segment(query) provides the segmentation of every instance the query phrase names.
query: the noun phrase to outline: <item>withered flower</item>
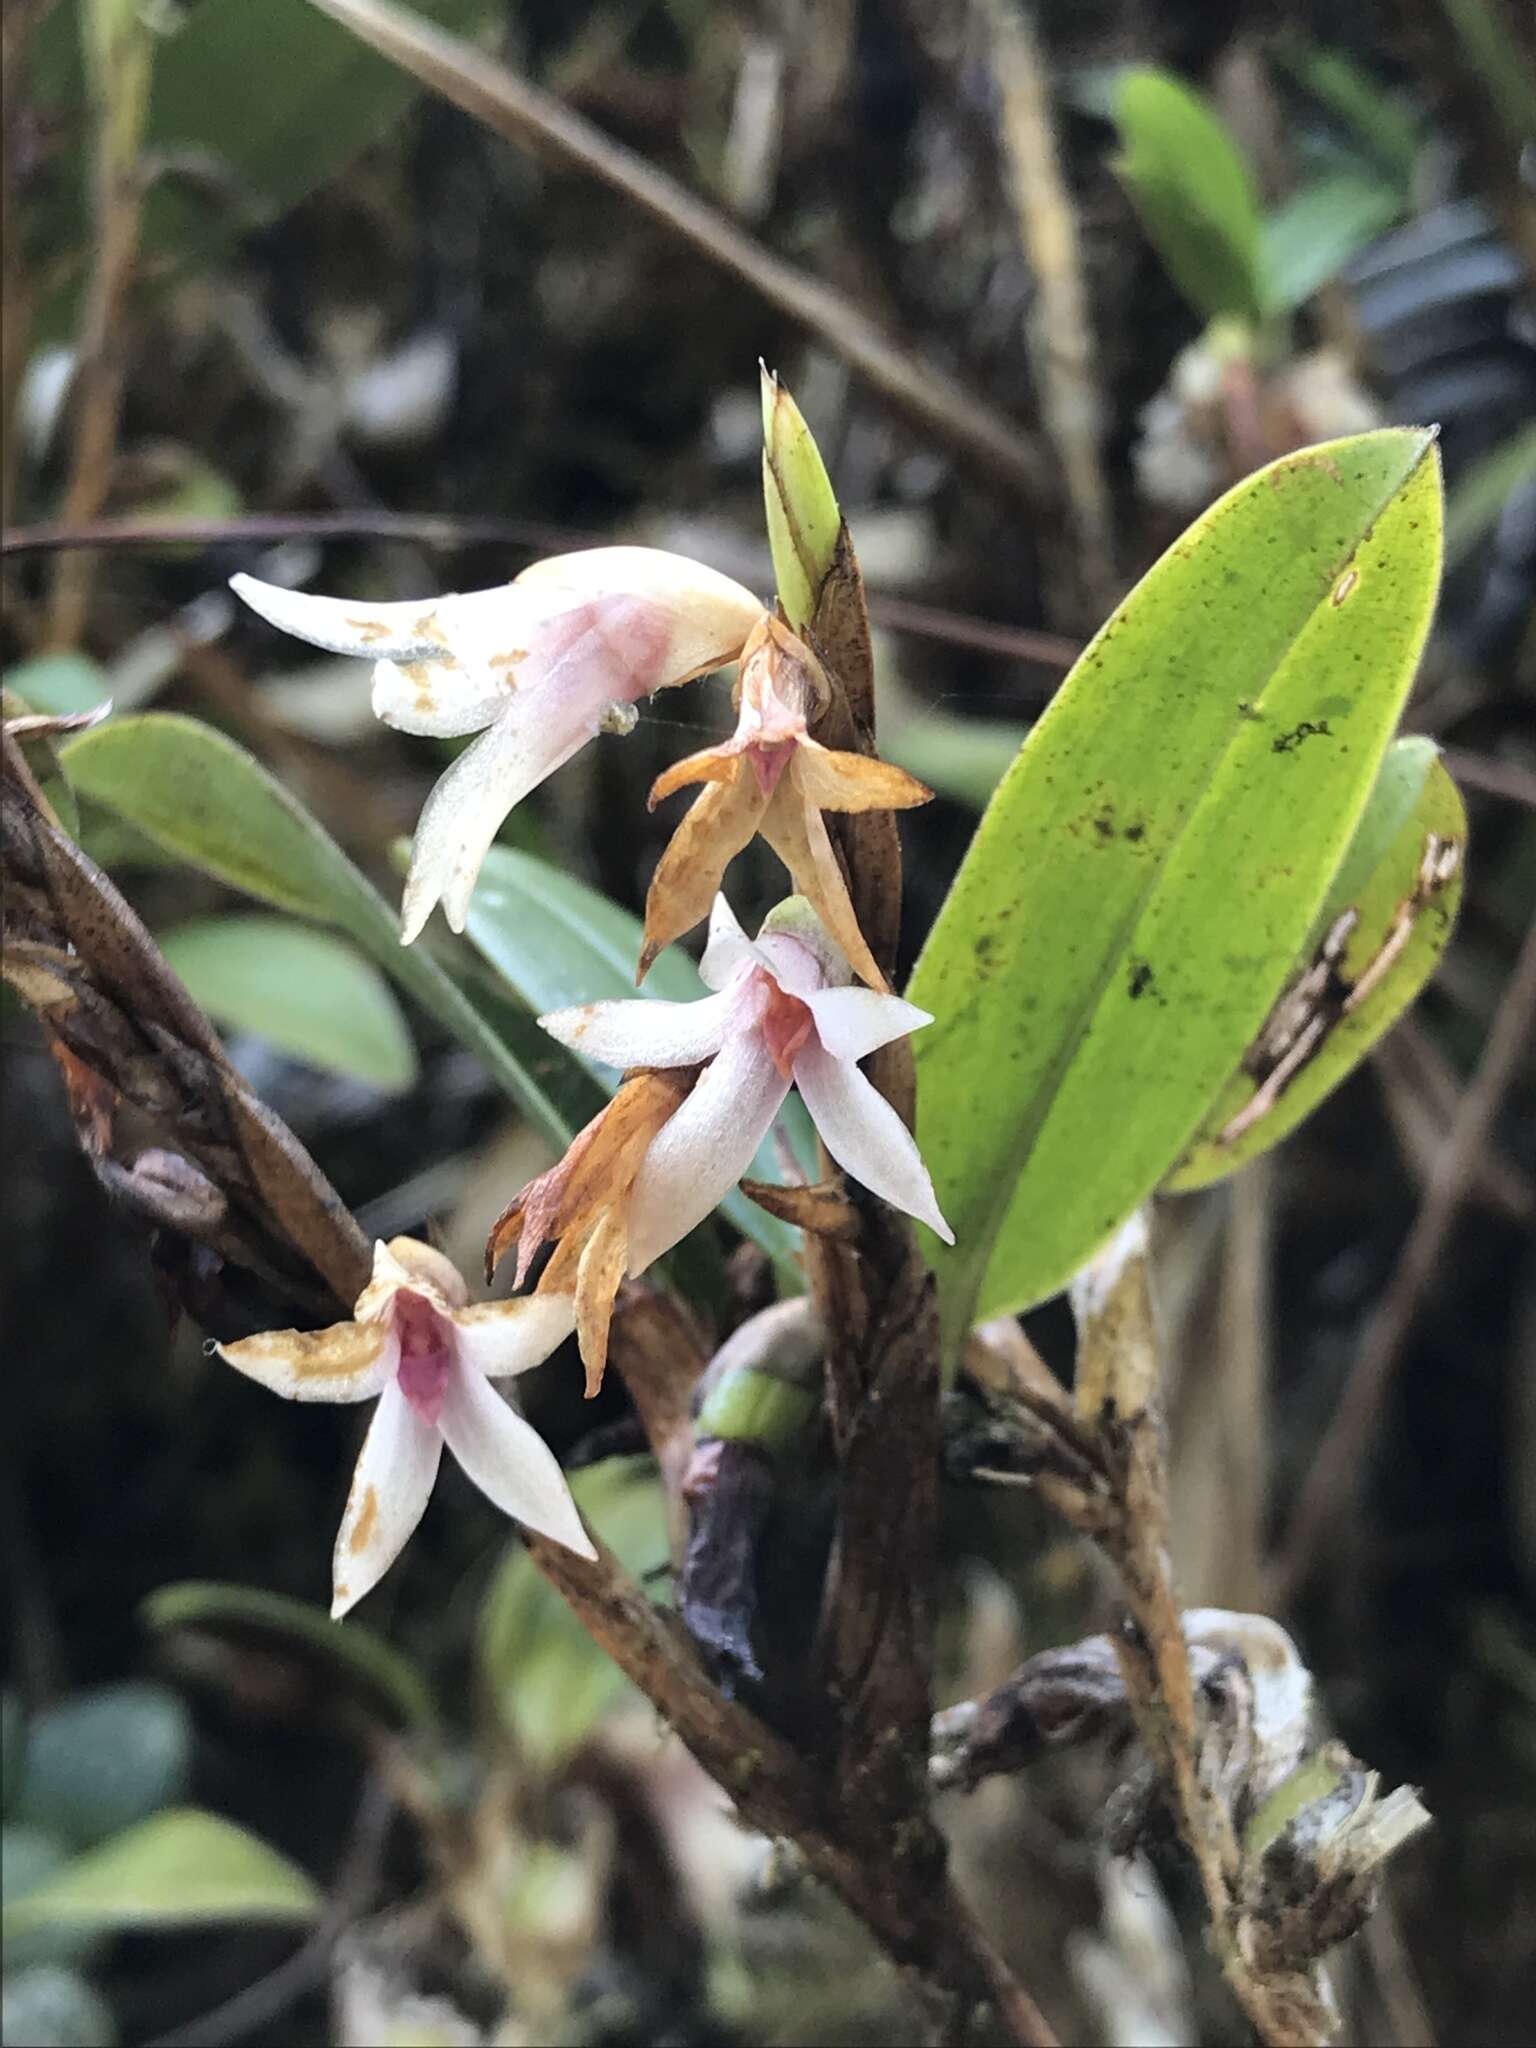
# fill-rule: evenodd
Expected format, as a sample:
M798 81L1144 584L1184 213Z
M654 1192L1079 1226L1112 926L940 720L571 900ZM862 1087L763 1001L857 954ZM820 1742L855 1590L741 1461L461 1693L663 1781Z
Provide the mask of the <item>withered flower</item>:
M645 939L638 978L642 978L659 951L706 916L726 866L759 833L788 868L797 892L810 903L861 979L882 992L888 986L861 932L822 813L908 808L928 801L932 792L901 768L862 754L831 750L810 737L809 726L829 702L829 683L813 652L779 620L764 614L742 650L737 688L738 726L731 739L685 758L657 778L650 795L651 807L687 784L707 784L675 833L654 874L646 902Z

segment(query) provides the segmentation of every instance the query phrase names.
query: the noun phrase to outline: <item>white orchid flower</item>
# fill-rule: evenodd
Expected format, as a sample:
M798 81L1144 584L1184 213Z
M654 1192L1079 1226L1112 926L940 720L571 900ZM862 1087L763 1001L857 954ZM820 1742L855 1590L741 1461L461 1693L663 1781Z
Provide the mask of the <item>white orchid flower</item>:
M509 810L601 730L629 731L638 699L732 662L764 615L764 606L741 584L697 562L661 550L616 545L538 561L510 584L477 592L400 603L368 604L295 592L238 574L231 587L275 627L331 652L374 658L373 709L383 722L408 733L440 737L482 734L440 778L420 815L402 907L402 943L411 943L440 901L452 928L462 931L481 864Z
M514 1301L468 1305L465 1284L448 1259L408 1237L377 1244L371 1280L357 1300L353 1320L314 1332L276 1331L215 1347L227 1363L281 1395L301 1401L354 1402L378 1396L378 1404L359 1458L335 1550L332 1616L339 1619L378 1582L400 1553L426 1511L445 1442L469 1478L506 1514L588 1559L596 1556L558 1463L539 1435L487 1383L540 1362L572 1327L560 1298L537 1295Z

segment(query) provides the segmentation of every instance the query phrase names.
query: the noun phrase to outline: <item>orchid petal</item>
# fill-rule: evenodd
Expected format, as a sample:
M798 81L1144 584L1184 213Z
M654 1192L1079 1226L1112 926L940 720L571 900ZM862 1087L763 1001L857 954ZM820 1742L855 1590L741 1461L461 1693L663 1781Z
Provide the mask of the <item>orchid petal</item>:
M824 1049L838 1059L855 1061L934 1021L931 1014L897 997L884 995L864 987L847 986L820 989L802 994L815 1019L817 1035Z
M490 728L463 753L433 787L418 821L402 905L402 943L409 943L420 933L437 902L442 901L451 928L462 932L481 865L505 817L519 801L574 754L597 727L597 711L541 717L528 705L515 701Z
M420 1521L434 1486L443 1443L440 1433L415 1413L396 1380L384 1388L359 1457L334 1553L332 1619L339 1619L376 1585L398 1556Z
M219 1356L242 1373L284 1397L307 1402L356 1402L376 1396L384 1388L398 1364L398 1345L391 1331L379 1322L348 1322L313 1332L286 1330L263 1333L216 1347Z
M690 1002L638 999L602 1001L545 1015L538 1020L542 1028L563 1045L596 1062L622 1069L635 1066L666 1067L692 1065L715 1056L721 1047L737 1001L736 991L729 989L715 995Z
M729 781L713 783L697 797L676 830L655 869L646 898L643 948L637 980L642 977L658 953L668 944L693 928L709 911L725 868L756 834L768 800L744 767Z
M931 800L933 791L903 769L872 756L831 750L806 737L797 746L792 772L802 798L820 809L848 813L882 809L903 809L921 805Z
M859 927L845 881L820 811L799 796L792 777L781 782L759 829L791 873L797 892L808 900L861 979L881 992L888 986Z
M740 583L692 559L663 550L623 545L574 552L536 562L520 575L514 588L535 593L541 601L561 600L573 605L621 594L639 600L664 629L659 645L652 640L650 674L632 693L638 695L703 674L734 660L765 610L760 601Z
M621 1203L605 1211L581 1253L576 1276L576 1312L579 1351L586 1371L586 1397L593 1398L600 1389L605 1369L615 1297L625 1275L629 1254L627 1206Z
M488 1378L499 1378L523 1372L545 1361L576 1325L571 1297L547 1292L507 1301L478 1304L452 1311L457 1353L463 1366Z
M393 660L379 660L374 669L372 699L373 714L392 728L412 735L449 738L481 731L507 708L511 694L509 683L491 672L467 669L456 660L424 659L401 664Z
M477 1372L461 1371L451 1376L445 1395L441 1418L442 1435L468 1478L504 1513L590 1560L597 1555L584 1529L558 1461L534 1429Z
M711 910L707 941L699 966L699 973L706 986L717 991L724 990L744 968L761 964L760 957L721 892L715 896Z
M268 583L240 573L230 579L230 587L249 606L276 628L330 652L376 659L385 656L404 661L444 655L449 651L449 632L440 608L453 600L430 598L380 604L318 596Z
M794 1080L829 1153L848 1174L882 1199L926 1224L949 1244L955 1240L938 1207L931 1180L912 1137L892 1107L852 1062L838 1059L817 1044L807 1044L794 1060Z
M788 1092L788 1081L779 1072L761 1032L751 1028L731 1034L690 1093L650 1146L632 1189L629 1208L630 1272L636 1275L683 1238L714 1209L748 1169Z

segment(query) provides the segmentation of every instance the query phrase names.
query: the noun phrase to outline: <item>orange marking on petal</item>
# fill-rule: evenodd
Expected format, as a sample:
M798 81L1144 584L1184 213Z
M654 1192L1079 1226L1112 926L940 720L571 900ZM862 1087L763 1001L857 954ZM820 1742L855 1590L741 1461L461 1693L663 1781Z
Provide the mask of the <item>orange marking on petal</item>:
M373 1536L379 1518L379 1499L376 1486L370 1484L366 1488L356 1522L349 1538L348 1549L350 1554L356 1555L364 1549ZM336 1591L339 1597L345 1597L345 1588L337 1586Z

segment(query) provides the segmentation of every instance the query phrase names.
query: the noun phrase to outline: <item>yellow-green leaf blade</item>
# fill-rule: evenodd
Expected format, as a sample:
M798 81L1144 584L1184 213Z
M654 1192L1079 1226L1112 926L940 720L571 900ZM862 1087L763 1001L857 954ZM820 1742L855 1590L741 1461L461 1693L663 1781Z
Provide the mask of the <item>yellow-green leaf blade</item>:
M763 470L766 519L778 594L791 627L800 632L814 619L823 584L833 564L842 521L836 498L814 438L792 397L765 368L761 387L764 435Z
M972 1316L1016 1310L1057 1290L1169 1170L1264 1019L1304 942L1360 816L1412 676L1433 605L1439 565L1440 487L1431 434L1387 429L1288 456L1227 493L1155 565L1088 647L994 796L914 974L910 996L938 1020L918 1037L919 1139L958 1244L931 1248L951 1345Z
M165 1928L218 1920L286 1922L310 1919L320 1910L321 1894L304 1872L261 1840L227 1820L195 1808L168 1809L110 1839L97 1849L77 1858L4 1910L5 1938L44 1926L119 1930Z
M1163 1184L1168 1191L1191 1190L1217 1181L1280 1141L1341 1083L1418 995L1445 950L1460 902L1467 828L1464 805L1431 740L1398 741L1390 750L1359 828L1326 900L1297 975L1313 974L1320 985L1309 1001L1293 976L1277 1006L1278 1035L1271 1070L1272 1105L1260 1098L1260 1077L1243 1066L1231 1077L1180 1163ZM1298 1065L1288 1077L1283 1036L1288 1027ZM1314 1047L1300 1038L1314 1019L1323 1033ZM1330 935L1337 933L1343 948L1329 970ZM1300 999L1292 1016L1279 1018L1295 990ZM1338 922L1352 912L1356 921L1345 934Z

